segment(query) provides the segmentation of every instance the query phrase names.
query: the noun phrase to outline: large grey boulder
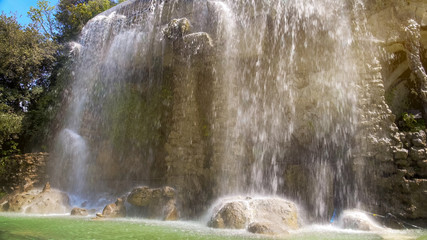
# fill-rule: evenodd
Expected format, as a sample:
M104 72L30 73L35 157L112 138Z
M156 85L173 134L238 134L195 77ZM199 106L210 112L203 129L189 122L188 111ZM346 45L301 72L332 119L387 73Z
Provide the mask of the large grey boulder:
M291 229L295 229L299 228L297 207L294 203L284 199L274 197L270 198L246 198L236 197L238 198L227 199L220 202L214 209L213 214L207 225L214 228L249 229L247 230L254 233L269 234L284 234Z
M179 219L179 212L176 205L176 196L175 189L167 186L162 188L150 188L146 186L138 187L132 190L132 191L127 198L127 201L134 206L140 208L142 216L148 218L161 219L170 221Z

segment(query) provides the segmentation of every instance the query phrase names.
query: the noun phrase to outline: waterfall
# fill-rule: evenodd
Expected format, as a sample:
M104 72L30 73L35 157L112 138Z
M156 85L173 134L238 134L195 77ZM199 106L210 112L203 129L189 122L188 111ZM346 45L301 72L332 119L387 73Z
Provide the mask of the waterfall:
M355 45L354 1L330 0L315 0L237 1L233 0L191 1L129 0L90 20L84 28L79 41L81 48L75 59L74 78L67 112L59 138L65 133L72 134L71 141L57 141L54 154L53 178L59 187L79 195L83 199L96 198L98 193L109 192L113 195L120 194L137 185L171 185L179 191L183 209L187 209L188 215L199 214L217 197L235 194L273 195L294 199L307 209L311 217L326 219L334 209L355 206L358 202L357 180L352 169L357 132L361 83L360 64L361 59ZM69 144L78 146L78 152L70 153Z
M231 194L237 190L257 194L282 194L292 190L300 201L305 201L312 206L317 216L326 217L330 198L334 198L335 204L356 199L353 183L348 175L351 153L357 122L357 108L359 76L354 58L351 13L352 8L345 1L324 1L259 1L242 3L238 1L214 2L220 15L219 25L223 27L224 49L223 78L230 82L224 83L231 118L226 139L227 144L223 172L225 194Z

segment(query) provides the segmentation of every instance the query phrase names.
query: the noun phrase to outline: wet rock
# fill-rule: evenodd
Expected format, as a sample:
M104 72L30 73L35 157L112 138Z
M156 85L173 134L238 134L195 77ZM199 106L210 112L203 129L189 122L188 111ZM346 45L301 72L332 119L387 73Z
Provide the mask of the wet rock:
M248 214L249 211L245 202L231 202L225 204L215 215L211 220L208 225L209 226L215 228L223 228L240 229L244 229L249 221Z
M286 200L278 198L238 198L225 201L215 208L214 214L208 224L210 227L219 228L245 229L248 225L248 230L258 233L275 234L286 233L287 230L292 229L297 229L298 227L297 209L295 204ZM250 223L254 223L251 227Z
M134 188L127 198L127 201L134 206L139 208L142 217L151 218L155 218L170 221L179 219L179 211L176 205L176 193L174 188L168 186L161 188L150 188L146 186Z
M248 227L248 229L247 230L252 233L263 234L274 234L273 230L272 230L268 224L262 223L251 223Z
M420 168L418 172L418 174L420 177L427 178L427 160L421 160L417 162L417 166ZM427 189L425 189L425 192L427 192Z
M407 159L408 155L408 150L403 148L399 148L401 149L396 149L394 153L394 158L397 159Z
M417 161L423 159L427 158L426 157L426 152L424 148L420 148L412 147L409 152L409 155L413 160Z
M342 214L339 220L339 225L344 228L349 229L368 231L381 230L384 229L379 225L371 218L365 213L358 210L345 210Z
M410 166L410 162L406 160L402 160L404 159L400 160L397 160L396 163L397 166L402 167Z
M47 182L44 187L42 191L42 193L49 192L51 191L51 187L49 182Z
M3 191L10 193L16 191L20 191L27 192L36 187L40 187L45 183L47 179L46 168L46 164L49 154L41 152L39 153L29 153L20 155L16 155L8 157L8 160L3 162L4 164L2 167L3 170L0 174L0 185Z
M275 235L282 234L286 234L290 233L286 230L281 228L281 227L276 224L269 222L254 222L250 224L249 225L247 229L249 232L258 234Z
M417 162L417 165L421 168L427 168L427 160L421 160Z
M412 144L416 147L424 147L426 146L425 142L422 141L422 139L416 138L417 139L412 139Z
M78 207L74 208L71 211L71 215L74 216L86 216L88 215L88 211L86 209L82 208L76 208Z
M190 31L190 27L191 25L188 19L186 18L182 18L178 19L175 19L171 20L167 26L163 31L164 36L169 39L174 40L181 38Z
M118 198L115 203L108 204L103 210L102 215L103 217L112 218L125 217L126 215L126 207L125 207L123 199L119 198Z
M254 199L250 201L251 208L255 210L253 214L253 219L262 219L269 220L272 222L279 224L283 227L287 229L296 229L300 226L298 224L297 211L297 207L293 202L286 200L278 198L266 198L264 199Z
M23 188L23 191L29 191L34 188L34 184L35 182L28 178L26 178L25 181Z
M168 221L175 221L179 219L179 212L176 206L176 204L175 200L170 200L166 205L164 208L163 215L163 220Z
M164 197L171 198L175 197L175 189L174 189L171 187L167 186L162 189L162 193Z
M189 34L185 36L184 36L183 40L185 45L184 46L185 51L186 49L187 54L196 54L205 53L210 50L213 46L213 42L209 34L205 32L198 32L196 33Z
M104 220L107 218L105 216L100 213L96 213L94 218L91 218L91 220L97 220L95 221Z
M60 214L69 213L70 210L69 199L68 195L65 193L55 189L51 189L50 191L44 191L44 192L39 189L35 189L30 191L24 192L16 192L4 198L2 203L0 203L1 209L8 212L19 212L33 214Z
M408 134L402 133L401 137L401 141L403 145L406 149L410 149L408 148L412 147L412 143L409 136L406 135Z
M144 187L139 187L132 190L132 191L127 198L127 200L130 204L141 207L144 207L154 203L158 202L162 196L162 189L158 188L153 189L146 186L142 186Z

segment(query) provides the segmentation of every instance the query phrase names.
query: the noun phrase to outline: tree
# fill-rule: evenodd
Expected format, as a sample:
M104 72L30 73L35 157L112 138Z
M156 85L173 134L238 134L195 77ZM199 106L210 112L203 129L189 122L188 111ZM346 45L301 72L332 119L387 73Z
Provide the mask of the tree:
M55 16L59 25L60 39L61 42L66 42L71 41L76 39L85 24L92 18L98 14L110 8L116 4L109 0L90 0L92 1L84 0L61 0L58 6L58 10Z
M22 115L15 114L11 109L11 108L4 104L0 102L0 158L5 156L19 152L17 147L19 146L16 141L21 130L22 120Z
M39 87L45 84L53 65L55 59L54 55L57 48L56 44L41 34L33 27L28 27L24 29L17 22L15 17L8 17L3 14L0 17L0 88L2 92L0 95L0 102L5 104L12 108L15 112L25 111L26 104L37 94L39 94L41 89Z
M41 94L44 85L49 84L47 80L55 60L54 54L55 54L57 47L52 41L41 34L33 27L28 27L24 29L17 22L14 16L10 17L3 14L0 15L0 123L0 157L18 152L17 141L21 131L22 119L31 101Z
M28 12L28 16L29 16L33 23L32 23L34 27L44 32L45 35L50 38L54 36L56 28L55 23L54 14L55 6L50 6L50 2L46 0L39 0L37 3L37 8L33 7L30 7L30 11Z

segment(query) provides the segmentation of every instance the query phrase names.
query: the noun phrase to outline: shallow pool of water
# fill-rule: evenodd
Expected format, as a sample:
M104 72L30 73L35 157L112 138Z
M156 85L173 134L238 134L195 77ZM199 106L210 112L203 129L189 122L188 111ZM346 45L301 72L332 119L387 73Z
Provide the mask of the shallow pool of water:
M93 220L89 217L51 216L32 216L12 214L2 214L0 217L0 239L84 239L190 239L271 239L271 237L259 235L251 234L241 230L225 230L211 229L198 222L186 222L182 221L172 222L165 222L131 218L108 220ZM303 228L299 230L290 232L288 235L274 237L274 239L314 239L318 240L327 239L364 239L368 240L381 239L412 239L427 240L427 231L415 230L400 231L392 230L381 232L367 232L341 229L329 226L314 225Z

